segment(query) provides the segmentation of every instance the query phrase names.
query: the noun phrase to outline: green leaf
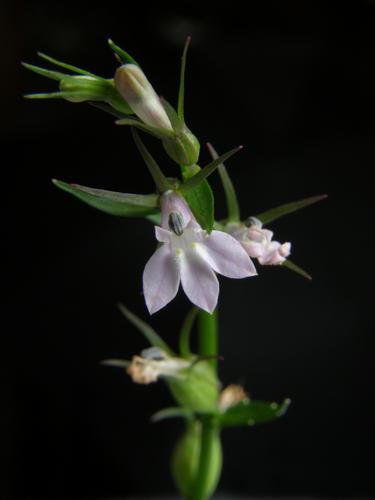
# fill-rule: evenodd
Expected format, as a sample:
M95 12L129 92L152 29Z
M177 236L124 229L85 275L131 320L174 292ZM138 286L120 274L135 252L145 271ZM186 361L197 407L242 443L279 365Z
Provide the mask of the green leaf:
M142 333L152 346L158 347L170 356L175 356L174 352L173 352L160 336L154 331L152 327L142 320L123 305L124 304L119 303L118 308L127 319Z
M153 423L158 422L162 420L171 418L180 417L187 419L192 419L194 414L191 410L185 408L179 407L169 407L171 408L166 408L159 411L152 415L151 420Z
M186 193L192 189L194 189L201 184L201 182L207 178L211 174L226 160L232 156L243 148L242 146L237 146L239 147L234 148L216 159L199 171L191 177L180 186L180 190L184 193Z
M288 259L287 259L281 264L285 267L295 272L300 275L309 280L312 280L312 276L305 271L294 263Z
M191 358L190 343L190 337L192 328L198 312L200 308L193 307L189 312L185 319L184 323L180 332L179 342L179 346L180 356L184 358Z
M236 405L229 408L219 416L219 422L222 427L233 427L251 425L268 422L280 417L284 415L290 403L290 399L285 399L281 405L274 402L270 402L251 400L243 401Z
M80 74L94 77L100 79L104 79L90 72L69 64L65 63L45 54L41 52L37 52L38 56L46 60L51 63L78 74Z
M168 180L164 175L159 166L156 162L143 143L138 133L134 127L131 130L136 145L142 157L145 162L158 190L162 193L172 188Z
M132 56L118 46L110 39L108 39L108 43L110 47L120 58L124 64L134 64L138 66L140 66L135 60Z
M200 226L209 233L212 231L214 223L214 198L213 193L209 184L205 179L199 186L192 190L183 194L183 195L187 202Z
M89 205L108 214L125 217L140 217L157 213L159 209L158 200L158 195L154 194L146 195L141 195L115 192L99 189L92 188L75 184L70 184L54 179L51 181L59 188L73 195Z
M225 194L228 212L228 222L236 222L240 221L240 210L236 192L227 170L223 163L218 166L218 170L221 180ZM207 147L213 159L217 159L219 156L218 154L210 143L207 143Z
M284 204L275 208L268 210L255 216L264 224L268 224L279 218L283 216L294 212L322 200L326 199L328 195L325 194L306 198L295 202Z
M184 105L185 83L185 74L187 54L188 49L192 38L188 36L185 42L184 50L183 51L181 65L180 82L178 100L178 116L184 124Z

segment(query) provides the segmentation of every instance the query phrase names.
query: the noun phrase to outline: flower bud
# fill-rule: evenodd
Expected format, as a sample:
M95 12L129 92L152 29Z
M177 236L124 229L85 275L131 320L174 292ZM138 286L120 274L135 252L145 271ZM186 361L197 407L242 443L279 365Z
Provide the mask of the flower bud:
M135 114L146 124L154 128L165 130L169 132L173 131L172 125L162 104L159 98L155 92L152 86L139 66L132 64L125 64L118 68L115 74L114 80L116 88L120 94L126 101Z
M200 421L196 420L187 423L187 427L183 434L177 442L172 457L172 472L174 480L184 498L192 498L193 489L196 481L198 470L200 455L202 424ZM209 498L216 488L220 476L222 465L222 452L220 438L218 429L214 429L211 442L210 459L209 466L207 471L204 498Z
M200 145L198 140L192 132L184 125L183 129L171 138L167 137L163 139L163 145L168 155L176 162L181 165L188 166L194 165L199 160Z

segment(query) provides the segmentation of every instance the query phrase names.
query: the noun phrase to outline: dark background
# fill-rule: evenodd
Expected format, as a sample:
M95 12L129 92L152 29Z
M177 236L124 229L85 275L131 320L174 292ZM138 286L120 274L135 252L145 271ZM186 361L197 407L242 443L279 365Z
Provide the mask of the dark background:
M62 101L27 102L20 97L26 92L55 90L55 83L21 69L20 60L42 65L35 54L38 50L110 78L117 66L105 41L110 36L140 62L158 92L175 103L181 50L187 34L193 37L188 63L186 121L203 143L209 140L222 152L242 143L246 148L228 163L239 193L244 217L276 205L315 194L329 193L328 200L274 223L276 239L293 243L293 260L314 275L311 283L283 268L260 268L260 277L241 281L221 279L220 326L221 375L224 383L242 382L254 398L279 401L288 396L294 401L286 417L274 423L253 428L229 430L224 433L225 466L220 489L248 495L308 495L358 498L372 494L373 456L373 327L371 275L374 266L372 228L375 104L374 94L375 2L250 1L248 13L233 1L224 6L182 3L172 8L159 4L107 2L98 7L91 3L17 2L0 4L2 118L0 122L2 159L3 243L8 256L2 261L10 281L5 280L6 313L3 317L3 365L10 368L4 380L2 417L11 422L11 432L5 428L1 449L8 463L1 499L83 499L173 492L167 467L172 445L182 428L178 420L149 425L150 414L172 403L164 385L135 386L121 371L100 366L98 361L110 357L128 358L147 346L141 336L121 316L114 305L119 299L142 317L148 318L141 293L141 272L154 247L152 226L145 221L112 218L88 207L52 186L50 178L127 192L152 192L153 185L125 127L116 127L109 116L86 105L75 105ZM178 329L190 305L181 291L176 300L149 321L171 345L175 345ZM152 138L146 142L169 175L177 174L175 167ZM217 217L224 215L220 185L214 175L211 184L217 190ZM209 162L208 154L202 150L201 163Z

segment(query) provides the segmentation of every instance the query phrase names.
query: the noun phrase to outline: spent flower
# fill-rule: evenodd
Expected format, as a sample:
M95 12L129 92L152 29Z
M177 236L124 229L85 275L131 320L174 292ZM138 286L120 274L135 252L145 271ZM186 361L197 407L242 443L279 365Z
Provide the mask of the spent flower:
M272 240L273 236L273 232L262 227L262 222L258 219L254 217L250 217L245 224L229 224L227 230L239 241L250 257L257 258L259 263L262 265L279 265L283 263L290 254L291 250L291 243L287 242L282 244L278 241Z

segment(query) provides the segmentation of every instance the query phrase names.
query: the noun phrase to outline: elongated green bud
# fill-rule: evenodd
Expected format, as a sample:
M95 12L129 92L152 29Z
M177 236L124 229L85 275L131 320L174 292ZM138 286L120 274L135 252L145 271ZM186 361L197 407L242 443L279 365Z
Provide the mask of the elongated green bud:
M131 111L126 103L117 91L114 86L113 80L103 79L85 75L74 75L61 79L59 87L61 92L65 94L64 98L70 102L77 103L88 101L98 101L105 102L112 106L116 110L127 114Z
M187 423L187 427L183 434L177 442L173 451L171 468L174 480L183 497L188 499L193 498L193 492L196 484L201 452L202 424L198 419ZM219 480L222 466L222 452L219 431L216 427L211 430L210 443L210 458L206 472L204 489L205 493L204 497L207 498L213 493Z

